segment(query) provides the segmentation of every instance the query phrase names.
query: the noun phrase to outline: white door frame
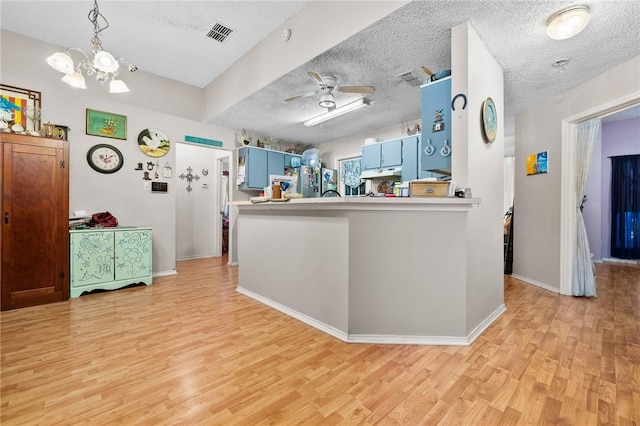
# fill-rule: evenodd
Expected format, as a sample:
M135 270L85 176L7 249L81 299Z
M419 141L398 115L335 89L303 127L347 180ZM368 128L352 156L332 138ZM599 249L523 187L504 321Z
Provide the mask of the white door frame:
M640 91L638 91L566 118L562 122L561 171L561 205L560 248L561 261L560 266L560 294L571 295L571 289L576 232L576 214L575 177L576 161L577 127L578 123L584 121L595 118L608 116L618 111L635 105L640 104Z

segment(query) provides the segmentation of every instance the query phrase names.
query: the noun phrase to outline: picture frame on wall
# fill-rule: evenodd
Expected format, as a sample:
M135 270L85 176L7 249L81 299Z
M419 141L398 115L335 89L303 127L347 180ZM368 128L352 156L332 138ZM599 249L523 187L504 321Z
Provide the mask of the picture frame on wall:
M8 85L4 84L0 84L0 95L3 107L0 108L7 117L8 121L15 125L19 125L28 132L39 132L41 125L41 92L33 90ZM15 108L11 105L19 107Z
M86 111L86 134L88 135L127 140L127 116L119 114L95 110L87 108Z
M526 175L534 175L546 173L548 172L548 151L544 151L536 154L531 154L526 157Z

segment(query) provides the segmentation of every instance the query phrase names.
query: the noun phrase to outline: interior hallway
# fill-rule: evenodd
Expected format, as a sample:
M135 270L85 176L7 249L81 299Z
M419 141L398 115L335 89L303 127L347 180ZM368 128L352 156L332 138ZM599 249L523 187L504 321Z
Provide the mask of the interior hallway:
M204 424L416 424L441 425L556 424L594 425L599 424L640 425L640 267L631 265L598 265L598 299L566 297L505 277L506 312L469 347L347 344L235 292L237 267L226 266L226 257L178 262L178 275L157 278L153 285L85 296L66 302L1 312L1 422L4 426L23 424L123 425Z

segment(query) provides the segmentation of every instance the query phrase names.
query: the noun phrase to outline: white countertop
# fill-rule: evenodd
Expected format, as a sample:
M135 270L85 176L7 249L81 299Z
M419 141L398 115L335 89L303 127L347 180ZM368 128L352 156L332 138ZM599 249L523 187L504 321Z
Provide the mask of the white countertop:
M303 198L294 199L284 202L277 202L271 201L256 203L249 201L238 201L231 203L241 210L247 209L256 210L370 210L445 210L454 211L467 210L482 203L480 198L456 198L434 197L380 197L358 196L349 196L347 197Z

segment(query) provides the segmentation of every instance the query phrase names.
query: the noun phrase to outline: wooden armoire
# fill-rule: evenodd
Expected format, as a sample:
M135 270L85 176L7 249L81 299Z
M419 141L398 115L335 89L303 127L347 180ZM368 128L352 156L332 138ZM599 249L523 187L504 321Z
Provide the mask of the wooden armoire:
M0 227L1 247L1 291L0 306L4 310L61 301L69 299L69 243L68 232L69 198L69 141L2 132L0 136L0 168L2 179L0 198L2 202L2 223Z

